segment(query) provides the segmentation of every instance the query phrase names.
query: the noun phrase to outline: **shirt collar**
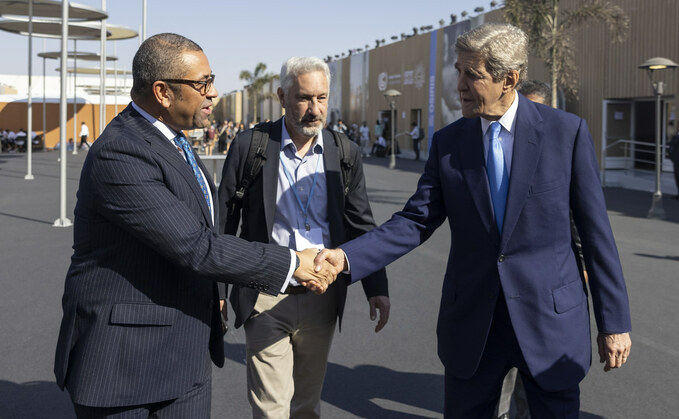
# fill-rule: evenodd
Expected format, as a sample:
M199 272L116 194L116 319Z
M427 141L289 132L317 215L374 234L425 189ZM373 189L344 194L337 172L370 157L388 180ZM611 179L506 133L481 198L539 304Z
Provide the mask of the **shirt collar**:
M514 92L515 96L512 103L505 113L498 121L501 125L507 132L511 133L514 125L518 108L519 95L515 90ZM481 117L481 122L482 134L485 135L492 121L486 119Z
M293 149L297 149L293 142L286 128L285 121L285 115L282 120L281 146L281 150L282 150L292 144ZM322 130L321 130L315 139L311 149L315 151L317 147L320 147L319 153L322 154L324 149L323 145L323 141Z
M180 133L177 133L164 123L156 118L152 116L140 107L132 100L131 104L134 109L138 112L155 127L169 140L173 140Z

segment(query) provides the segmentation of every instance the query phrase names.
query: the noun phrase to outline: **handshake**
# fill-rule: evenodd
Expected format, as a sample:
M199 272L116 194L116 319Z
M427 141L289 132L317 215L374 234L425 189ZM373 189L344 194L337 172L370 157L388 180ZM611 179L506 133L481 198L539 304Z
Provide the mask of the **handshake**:
M296 254L300 261L299 266L293 273L293 277L301 284L316 294L323 294L327 289L336 279L337 275L347 269L347 264L344 252L340 249L326 249L320 250L311 248L301 251L297 251Z

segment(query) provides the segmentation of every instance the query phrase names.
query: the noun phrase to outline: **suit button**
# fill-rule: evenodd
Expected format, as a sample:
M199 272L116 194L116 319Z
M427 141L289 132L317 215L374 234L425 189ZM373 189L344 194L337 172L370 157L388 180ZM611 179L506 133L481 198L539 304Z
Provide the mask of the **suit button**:
M491 292L489 295L489 300L493 300L495 298L495 294Z
M504 256L503 254L499 256L498 261L499 262L501 263L504 262L505 258L505 254Z

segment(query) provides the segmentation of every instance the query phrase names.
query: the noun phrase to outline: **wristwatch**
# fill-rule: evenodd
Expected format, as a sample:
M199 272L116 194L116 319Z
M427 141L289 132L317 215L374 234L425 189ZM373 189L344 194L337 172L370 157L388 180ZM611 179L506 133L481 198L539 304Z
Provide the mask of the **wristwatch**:
M298 255L296 253L295 257L296 259L296 263L295 268L293 272L294 272L299 268L300 264L300 259Z

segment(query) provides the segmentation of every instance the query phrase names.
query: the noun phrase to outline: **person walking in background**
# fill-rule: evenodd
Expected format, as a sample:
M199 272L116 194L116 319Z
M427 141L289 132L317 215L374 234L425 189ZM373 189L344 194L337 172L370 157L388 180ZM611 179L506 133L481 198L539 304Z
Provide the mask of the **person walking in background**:
M370 137L370 130L368 126L366 121L364 121L359 129L360 141L361 152L364 157L369 157Z
M374 130L375 140L376 140L381 136L384 134L384 127L380 120L378 118L375 123Z
M419 160L420 156L420 141L422 137L421 132L421 128L417 124L417 122L413 122L411 125L411 130L408 134L412 139L413 144L413 148L415 155L415 160Z
M587 285L592 296L592 309L598 329L598 353L605 372L625 365L631 349L629 303L620 260L608 218L593 143L586 124L580 117L532 102L515 91L527 72L529 38L518 28L505 24L483 24L460 36L456 41L458 84L464 117L434 133L429 157L416 191L404 208L383 225L333 250L325 249L316 257L316 262L331 261L338 271L349 271L353 282L383 267L425 242L447 218L453 240L443 284L437 332L439 356L444 366L445 394L444 413L446 418L491 418L497 406L502 381L511 367L516 367L522 378L532 418L578 418L580 399L579 383L587 373L592 359ZM581 235L585 260L590 273L588 284L584 282L572 244L569 208ZM366 248L379 250L366 256Z
M240 230L242 238L299 249L336 246L375 227L367 195L359 147L342 134L323 129L328 104L330 72L326 63L317 57L292 57L282 65L278 96L286 115L275 122L262 125L240 134L234 141L225 163L219 191L221 222L225 233L234 235ZM254 418L319 418L321 393L329 352L337 321L342 319L347 292L346 280L338 280L322 295L314 295L292 281L282 295L270 296L236 284L231 291L230 300L236 314L235 327L244 326L246 339L248 397ZM374 331L379 332L388 322L390 304L385 269L379 269L364 280L364 290L369 302L371 319L380 318ZM254 163L248 163L249 151L253 145L266 150L263 165L240 201L236 194L243 182L242 173L250 173ZM345 172L343 156L351 161L350 172Z
M215 126L214 124L210 124L210 125L207 129L205 137L205 153L207 156L211 156L215 142L216 136L216 131Z
M218 137L217 143L218 145L217 150L219 154L225 154L227 149L228 121L223 121L219 126L217 133L217 139Z
M254 243L218 233L214 220L219 218L215 186L181 131L208 126L213 98L218 97L213 75L205 53L195 42L177 34L165 33L150 37L140 45L132 63L133 83L130 105L111 121L89 151L82 169L75 210L73 255L66 278L62 302L63 314L55 356L54 371L58 387L68 390L78 418L141 417L210 418L211 362L220 367L225 363L222 330L218 307L217 280L235 283L274 295L286 289L293 273L299 282L320 291L334 279L334 271L328 266L321 275L312 274L314 250L296 253L282 246Z
M85 147L89 148L88 138L90 134L89 133L89 129L85 122L81 122L80 136L80 140L79 149L81 149Z

